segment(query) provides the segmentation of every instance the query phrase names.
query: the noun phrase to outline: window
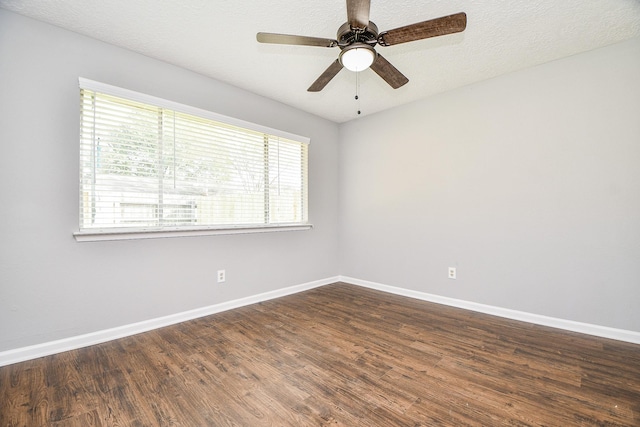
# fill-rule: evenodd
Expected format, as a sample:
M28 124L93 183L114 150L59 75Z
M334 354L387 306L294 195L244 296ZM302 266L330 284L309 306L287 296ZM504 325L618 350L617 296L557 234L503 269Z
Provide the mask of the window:
M180 235L207 232L308 228L307 185L308 139L222 116L201 110L80 78L81 108L80 135L80 231L75 235L78 240L90 235L89 241L121 235L148 237L155 231Z

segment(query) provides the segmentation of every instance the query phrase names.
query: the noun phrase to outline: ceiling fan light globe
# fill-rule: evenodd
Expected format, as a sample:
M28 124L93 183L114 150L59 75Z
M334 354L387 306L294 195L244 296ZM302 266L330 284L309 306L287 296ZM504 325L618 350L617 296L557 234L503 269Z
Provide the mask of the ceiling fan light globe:
M376 53L374 49L370 46L363 43L361 44L355 44L348 47L343 50L340 55L340 63L346 68L351 71L357 72L365 70L371 66L375 59Z

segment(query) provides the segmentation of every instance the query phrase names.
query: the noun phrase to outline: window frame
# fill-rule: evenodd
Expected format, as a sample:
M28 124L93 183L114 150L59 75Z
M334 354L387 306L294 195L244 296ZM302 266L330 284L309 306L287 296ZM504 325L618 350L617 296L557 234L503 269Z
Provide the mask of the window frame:
M226 234L262 233L269 232L306 230L313 228L308 217L309 213L308 150L307 146L306 183L305 205L306 213L306 222L277 224L206 225L165 227L161 229L153 227L89 228L81 228L80 224L81 218L78 218L79 229L73 235L77 242L91 241L122 240L174 237L202 236ZM310 138L279 130L172 101L80 77L78 81L79 88L147 104L206 119L273 136L292 140L309 146ZM79 186L78 193L81 198L82 180L82 164L79 164ZM78 200L79 205L81 209L81 200Z

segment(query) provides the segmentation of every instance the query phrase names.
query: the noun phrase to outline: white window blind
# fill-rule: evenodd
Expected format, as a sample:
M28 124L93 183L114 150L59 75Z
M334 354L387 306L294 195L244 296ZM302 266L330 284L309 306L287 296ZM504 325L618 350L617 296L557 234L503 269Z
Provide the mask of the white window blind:
M304 138L265 128L167 101L81 79L80 182L80 233L111 233L115 230L148 231L244 228L308 224L307 189L308 143Z

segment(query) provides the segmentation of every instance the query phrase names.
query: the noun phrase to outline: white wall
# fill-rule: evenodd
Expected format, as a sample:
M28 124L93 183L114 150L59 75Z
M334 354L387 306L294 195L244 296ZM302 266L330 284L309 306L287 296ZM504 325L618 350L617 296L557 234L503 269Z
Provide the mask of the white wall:
M640 332L640 39L633 40L487 81L340 126L340 274L366 281L557 318ZM457 281L447 279L447 267L457 267Z
M338 125L180 68L29 19L0 9L0 351L106 329L335 276L338 271L337 248L337 164ZM310 137L310 219L315 227L312 231L108 242L77 243L71 235L78 227L79 76L176 101L255 123ZM215 270L226 268L227 280L223 286L215 284Z

